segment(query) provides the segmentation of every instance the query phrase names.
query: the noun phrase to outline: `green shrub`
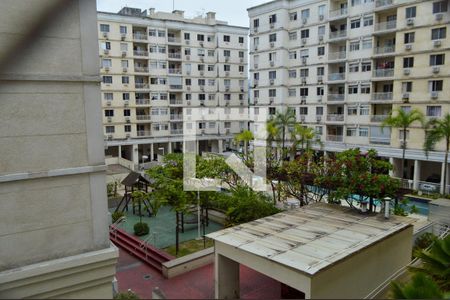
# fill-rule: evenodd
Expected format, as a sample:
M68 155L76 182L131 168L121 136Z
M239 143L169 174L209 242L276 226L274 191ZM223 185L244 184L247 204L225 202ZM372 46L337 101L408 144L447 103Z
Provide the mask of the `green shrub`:
M115 212L113 213L112 214L112 223L114 223L119 219L125 215L123 212Z
M134 233L136 236L140 236L147 235L149 232L149 227L147 223L143 222L139 222L134 225Z
M108 197L112 197L115 196L115 184L113 183L108 183L107 186L107 195Z
M114 296L114 299L121 300L136 300L140 299L135 293L130 290L126 292L123 292L119 293Z
M431 233L428 232L423 234L416 239L415 244L413 250L413 252L419 251L427 248L438 238L432 233Z

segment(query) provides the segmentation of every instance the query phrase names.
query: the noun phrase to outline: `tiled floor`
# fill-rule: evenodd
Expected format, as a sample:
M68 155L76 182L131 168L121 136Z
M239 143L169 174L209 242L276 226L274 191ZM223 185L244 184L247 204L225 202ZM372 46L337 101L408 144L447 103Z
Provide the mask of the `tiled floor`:
M208 265L192 271L170 279L165 279L159 272L120 249L120 255L116 275L118 282L119 290L124 292L130 289L136 293L142 298L150 299L153 287L159 287L167 298L188 299L209 299L214 298L214 271L213 264ZM280 284L276 281L251 269L241 265L240 273L241 297L245 299L280 298Z

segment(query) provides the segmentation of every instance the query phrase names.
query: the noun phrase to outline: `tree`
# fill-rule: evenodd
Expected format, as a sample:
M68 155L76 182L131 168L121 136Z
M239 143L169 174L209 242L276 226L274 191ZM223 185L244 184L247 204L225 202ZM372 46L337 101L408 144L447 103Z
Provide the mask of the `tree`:
M254 139L254 136L252 132L248 130L245 130L239 134L235 136L235 141L239 143L244 142L244 159L247 160L248 160L248 146L250 141Z
M293 144L292 146L295 151L299 146L302 151L302 152L306 150L307 151L311 149L312 143L316 143L322 146L322 142L320 140L320 136L318 136L313 128L305 126L301 124L295 124L292 133Z
M412 276L411 281L405 284L400 284L395 281L391 283L391 297L394 299L444 299L443 292L439 288L437 284L428 276L422 273L417 273Z
M445 152L444 165L444 176L443 180L444 184L443 192L445 196L447 191L446 187L447 177L448 155L450 148L450 114L447 113L443 119L433 119L428 122L425 127L426 128L426 132L424 145L424 149L427 157L429 152L434 149L436 144L444 139L446 148Z
M387 126L393 128L398 128L402 129L402 142L401 146L402 150L401 178L405 179L404 169L405 163L405 154L407 146L407 141L406 143L407 135L407 129L410 128L413 123L420 122L423 126L424 122L424 117L423 113L416 109L413 109L408 111L402 108L398 108L393 112L397 112L395 116L392 112L382 123L382 128Z
M287 109L286 113L281 112L277 112L274 118L273 119L274 123L278 129L281 133L281 141L282 159L285 160L286 158L285 144L286 142L286 136L290 128L291 128L295 125L296 121L295 111L291 109Z

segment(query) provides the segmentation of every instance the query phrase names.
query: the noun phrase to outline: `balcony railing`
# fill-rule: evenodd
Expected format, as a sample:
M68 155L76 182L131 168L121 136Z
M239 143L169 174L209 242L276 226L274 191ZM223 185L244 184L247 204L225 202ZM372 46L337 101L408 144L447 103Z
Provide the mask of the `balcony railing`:
M175 43L181 43L181 39L180 38L172 37L168 37L168 42Z
M344 101L345 97L345 94L328 94L328 101Z
M378 144L389 145L390 143L390 137L378 137L370 136L369 138L369 142L372 144Z
M384 93L372 93L372 97L371 99L375 101L378 100L392 100L393 98L393 93L391 92L388 92Z
M339 8L341 9L334 10L329 12L329 19L342 17L348 14L348 8Z
M182 134L183 134L183 129L171 129L171 134L177 135Z
M168 53L168 57L174 59L181 59L181 53Z
M391 21L376 23L374 29L375 32L379 31L394 30L396 29L396 24L397 24L396 20Z
M345 80L345 73L332 73L328 75L328 80L331 81L341 80Z
M142 131L137 131L137 136L140 137L147 137L151 136L151 131L149 130L140 130Z
M337 121L339 122L344 121L344 114L328 114L327 117L327 121Z
M148 39L146 33L134 33L133 35L133 39L138 40L146 40Z
M149 84L147 83L135 83L135 88L138 89L149 89Z
M332 39L345 38L347 35L347 31L345 30L338 30L340 31L330 32L329 38L330 40Z
M171 74L180 74L181 76L182 72L182 69L168 69L168 73Z
M394 75L394 70L393 68L391 69L375 69L373 72L373 76L376 77L393 77Z
M327 141L338 142L343 142L343 135L327 135Z
M181 99L170 99L170 104L173 105L181 105L183 104L183 100Z
M151 120L151 115L136 115L136 119L140 121L146 121Z
M383 54L394 53L395 51L395 45L393 46L376 47L374 49L374 54Z
M346 51L341 51L339 52L333 52L329 53L328 58L329 60L333 60L344 59L346 58Z
M143 67L135 66L134 68L135 72L144 72L146 73L150 70L149 69L148 67Z
M170 116L170 120L183 120L183 115L181 114L171 114Z
M371 122L382 122L389 116L387 115L372 115L371 118Z
M134 56L148 56L148 51L144 50L134 50Z
M184 87L181 85L170 85L169 88L171 89L180 90Z
M394 5L394 0L376 0L375 3L375 7L377 8L381 8L388 7Z
M150 99L136 99L136 105L149 105L150 103Z

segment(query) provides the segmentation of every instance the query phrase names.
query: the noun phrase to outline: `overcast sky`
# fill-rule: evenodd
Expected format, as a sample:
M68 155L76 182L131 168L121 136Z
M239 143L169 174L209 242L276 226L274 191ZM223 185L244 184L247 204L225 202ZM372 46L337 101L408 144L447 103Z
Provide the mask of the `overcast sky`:
M184 16L193 17L209 11L213 11L217 13L216 18L220 20L227 21L229 24L248 27L249 26L247 8L269 1L270 0L175 0L175 9L186 11ZM116 13L124 6L134 7L144 9L152 7L156 9L156 11L164 11L168 12L172 11L172 0L97 0L97 7L99 11L113 12Z

